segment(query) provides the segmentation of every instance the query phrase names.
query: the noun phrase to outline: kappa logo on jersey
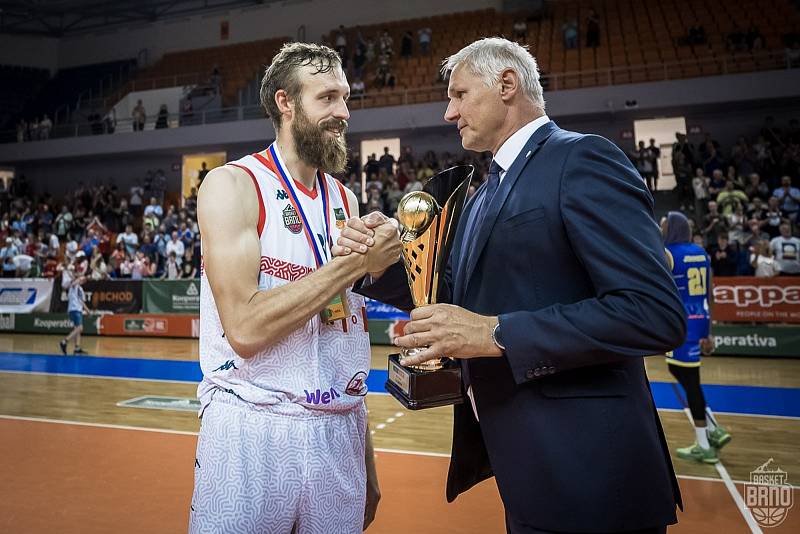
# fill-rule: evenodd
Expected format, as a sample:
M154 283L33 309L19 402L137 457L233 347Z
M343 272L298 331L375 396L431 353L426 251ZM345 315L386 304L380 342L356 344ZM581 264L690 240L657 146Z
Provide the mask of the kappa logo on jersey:
M340 397L340 395L333 387L328 391L323 392L319 389L316 389L315 392L310 393L306 390L304 390L306 397L306 402L313 405L321 404L325 405L329 404L335 399Z
M344 228L346 219L344 211L342 208L334 208L334 213L336 221L336 225L340 230Z
M299 234L302 229L302 223L298 214L293 205L289 204L284 208L282 213L283 215L284 226L293 234Z
M228 360L223 364L219 367L213 370L212 372L222 371L226 371L232 369L238 370L238 368L235 364L234 360Z
M367 377L366 373L362 371L359 371L352 377L347 386L345 390L345 394L352 396L366 396L367 392L367 387L365 382Z
M285 190L279 189L276 192L276 200L287 200L290 198L289 197Z

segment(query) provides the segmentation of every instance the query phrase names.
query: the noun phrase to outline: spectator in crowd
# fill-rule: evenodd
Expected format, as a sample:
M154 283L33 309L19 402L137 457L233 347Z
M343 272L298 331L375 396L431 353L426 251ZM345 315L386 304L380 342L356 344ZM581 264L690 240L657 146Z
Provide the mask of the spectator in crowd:
M754 271L755 276L760 278L773 277L780 273L780 266L773 256L769 241L765 240L757 240L750 248L751 253L750 258L750 264Z
M745 239L745 227L747 220L744 211L743 205L740 203L735 206L733 213L727 214L725 216L727 225L729 229L729 241L735 244L739 244Z
M390 58L394 55L393 44L393 40L388 31L385 28L379 38L378 44L379 50L380 55Z
M595 48L599 46L600 42L600 30L599 17L594 8L590 8L586 23L586 46L589 48Z
M764 39L763 35L760 31L755 25L751 25L747 32L745 36L745 40L748 51L756 51L760 50L764 48Z
M136 250L136 252L131 265L131 278L134 280L138 280L154 275L154 270L149 258L142 249Z
M55 220L55 232L58 237L63 240L71 230L73 221L73 216L66 204L61 207L61 211Z
M574 49L578 47L578 25L577 20L571 19L562 25L562 31L564 42L564 47L567 49Z
M101 280L106 279L109 277L106 263L98 246L93 246L91 256L89 262L89 278L92 280Z
M758 173L754 172L748 175L748 182L745 186L744 191L748 198L754 199L757 198L765 200L769 197L769 188L767 184L761 181L761 177Z
M401 40L401 50L400 54L404 59L408 59L412 55L413 51L413 42L414 38L413 34L410 30L406 30L403 34Z
M364 67L367 62L366 47L357 46L354 52L353 57L353 74L354 78L363 78Z
M791 222L784 212L780 209L778 197L771 196L768 200L768 204L764 219L765 223L762 227L770 236L771 239L780 235L780 225Z
M134 131L143 131L145 126L146 120L146 111L141 99L137 103L132 112L133 128Z
M738 261L736 249L729 243L728 235L725 233L718 233L716 244L712 245L709 250L709 255L711 259L711 264L712 270L715 276L736 276L738 268Z
M724 189L718 193L716 201L720 211L723 215L727 216L733 213L737 206L743 207L747 205L749 200L747 196L743 191L735 189L734 182L728 178L725 183Z
M219 67L215 65L209 77L209 85L213 92L213 94L217 95L221 93L222 78Z
M207 164L204 160L201 164L201 168L198 172L198 178L197 187L199 188L202 184L205 178L210 171L207 167Z
M388 176L394 173L395 158L389 151L389 147L384 147L384 154L380 157L379 164L386 172Z
M749 231L743 234L742 238L740 241L743 250L751 250L758 242L763 241L769 242L770 238L768 234L761 229L761 225L758 220L750 219L747 223Z
M177 253L176 250L171 250L168 254L167 260L162 278L169 280L176 280L180 278L180 266L178 263Z
M701 168L696 168L695 175L692 179L692 187L694 199L694 207L696 220L699 221L705 216L707 203L710 198L709 186L710 182L710 178L706 177ZM673 163L676 161L685 160L685 155L680 152L677 160L673 158Z
M792 186L791 176L783 176L781 179L781 187L773 191L773 196L778 199L780 209L792 222L797 222L797 215L800 208L800 189Z
M347 50L347 38L345 28L343 25L340 25L336 33L335 38L335 48L341 58L345 58Z
M164 129L169 127L168 121L169 117L168 109L166 104L162 104L160 107L159 112L157 116L155 128L158 129Z
M524 19L520 18L515 21L513 25L513 30L514 40L518 43L524 45L527 39L527 32L528 28L527 23Z
M708 186L708 190L710 195L712 199L716 199L718 194L723 191L726 185L726 180L724 175L721 169L718 168L713 170L710 174L711 178ZM704 175L708 176L704 169L703 171Z
M651 138L649 140L649 144L647 148L651 161L653 176L653 191L658 191L658 186L659 173L658 162L661 152L660 148L655 144L655 139Z
M707 43L707 35L704 26L696 23L689 28L687 38L687 44L694 46L695 45L701 45Z
M42 121L39 124L39 139L44 140L49 139L53 125L52 121L50 119L47 114L44 114Z
M142 216L142 209L144 193L144 189L141 187L138 178L130 189L130 198L129 202L130 208L131 213L136 217Z
M770 248L778 264L782 275L800 275L800 238L791 235L791 225L788 223L784 223L779 226L780 235L774 238L770 242Z
M167 243L165 248L166 256L174 255L179 266L182 261L185 251L185 246L183 242L179 239L179 233L176 229L171 232L171 240Z
M149 205L145 208L144 213L145 216L152 214L159 220L163 217L163 211L162 207L158 204L158 200L154 197L150 197Z
M632 157L636 167L642 177L646 182L647 186L650 191L654 191L654 185L653 181L654 177L654 170L653 165L654 159L652 154L649 149L645 146L644 141L639 141L638 148L634 153Z
M359 98L365 96L366 88L364 83L360 76L356 76L354 80L351 85L351 98Z
M197 272L194 264L192 260L192 249L188 247L185 251L181 267L181 271L180 278L185 279L189 279L196 278Z
M420 53L423 55L428 55L430 52L431 43L432 39L432 30L430 27L420 28L417 32L419 45L420 49Z
M728 230L726 220L718 211L718 204L714 201L708 201L708 212L705 216L701 227L701 231L705 237L706 243L716 243L718 235L723 235L727 238Z
M137 234L133 232L133 228L130 224L125 227L125 232L117 236L117 244L122 243L125 247L126 255L132 257L139 245L139 242Z

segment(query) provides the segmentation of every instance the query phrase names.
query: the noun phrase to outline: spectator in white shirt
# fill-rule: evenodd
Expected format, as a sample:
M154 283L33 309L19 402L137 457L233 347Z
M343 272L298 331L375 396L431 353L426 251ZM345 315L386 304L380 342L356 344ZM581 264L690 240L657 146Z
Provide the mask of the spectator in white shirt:
M750 264L754 268L756 277L773 277L780 273L780 267L777 261L772 257L772 253L769 241L761 240L756 243L751 249Z
M124 243L128 256L133 257L138 247L139 243L137 234L134 233L132 229L132 225L128 224L124 233L118 235L116 242L119 243Z
M155 215L158 219L160 221L163 216L163 210L161 206L157 203L157 199L154 197L150 197L150 204L146 207L144 211L144 215L147 216L151 214Z
M800 275L800 239L791 235L791 227L789 223L784 223L779 226L780 236L773 238L770 243L770 247L774 256L778 263L781 273L789 275Z
M171 254L175 253L176 261L179 268L181 263L184 255L185 249L183 242L179 240L179 236L177 231L173 231L171 235L171 239L166 245L166 254L168 258Z

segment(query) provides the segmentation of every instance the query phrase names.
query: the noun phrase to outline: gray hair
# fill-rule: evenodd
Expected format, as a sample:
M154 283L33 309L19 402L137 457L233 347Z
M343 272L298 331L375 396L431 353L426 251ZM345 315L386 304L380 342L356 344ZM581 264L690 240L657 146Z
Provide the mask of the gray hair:
M536 60L530 53L527 47L500 37L492 37L480 39L468 45L442 62L442 75L446 76L461 64L468 68L472 74L481 78L488 87L497 83L503 70L508 69L514 70L520 79L523 94L529 98L532 102L544 111L545 105L539 72Z

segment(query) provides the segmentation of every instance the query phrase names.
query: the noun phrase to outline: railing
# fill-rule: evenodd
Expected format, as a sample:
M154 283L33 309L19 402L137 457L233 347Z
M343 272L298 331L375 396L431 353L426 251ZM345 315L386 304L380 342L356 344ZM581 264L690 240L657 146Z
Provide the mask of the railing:
M560 90L585 87L683 79L693 77L768 70L780 70L800 67L800 60L791 59L783 52L774 51L757 54L741 54L717 58L711 57L656 64L629 66L542 75L542 85L546 91ZM382 106L407 105L422 102L446 100L446 86L442 84L420 88L400 89L392 91L371 91L363 95L352 95L348 105L351 110ZM264 118L264 111L258 104L234 107L170 114L167 123L168 128ZM49 135L49 139L134 131L132 118L123 118L115 121L85 122L54 126ZM127 82L136 91L207 82L207 72ZM0 132L0 142L16 142L16 131ZM156 129L158 115L147 116L145 130Z

